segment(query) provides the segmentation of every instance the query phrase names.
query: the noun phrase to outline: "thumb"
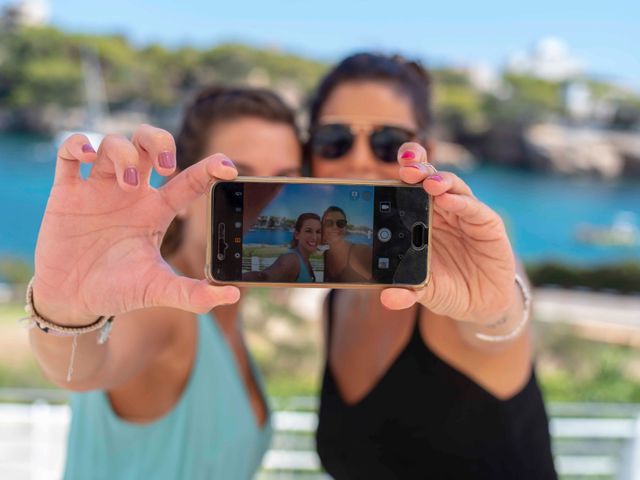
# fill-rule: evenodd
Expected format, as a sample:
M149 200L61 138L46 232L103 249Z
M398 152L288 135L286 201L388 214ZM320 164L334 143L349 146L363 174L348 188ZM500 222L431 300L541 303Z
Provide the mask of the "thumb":
M401 288L387 288L382 291L380 295L380 301L385 307L391 310L397 310L409 308L415 304L418 299L417 293L413 291Z
M159 268L146 290L144 301L144 307L158 306L175 308L196 313L204 313L219 305L232 304L238 301L240 297L240 292L238 288L233 286L212 286L205 280L199 280L177 275L167 266L166 268Z

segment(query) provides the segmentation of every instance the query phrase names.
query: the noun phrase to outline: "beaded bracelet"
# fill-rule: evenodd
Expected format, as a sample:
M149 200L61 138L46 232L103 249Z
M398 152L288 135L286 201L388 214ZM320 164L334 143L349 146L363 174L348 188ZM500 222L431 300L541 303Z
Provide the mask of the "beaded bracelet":
M27 328L31 328L36 327L45 333L61 337L73 336L71 355L66 379L69 383L72 377L74 361L77 349L77 336L88 333L99 330L97 341L98 344L104 344L108 339L113 323L115 316L100 316L96 321L89 325L78 327L71 327L59 325L44 318L38 314L33 301L33 287L34 277L32 277L28 284L26 293L25 310L28 316L20 320L26 323Z
M530 316L531 295L523 279L517 274L515 276L515 281L523 295L524 305L522 317L519 322L512 331L502 335L489 335L484 333L476 332L475 335L478 339L489 342L501 342L510 340L517 337L527 324ZM504 318L493 324L488 326L490 328L495 328L505 323L507 319L505 316Z

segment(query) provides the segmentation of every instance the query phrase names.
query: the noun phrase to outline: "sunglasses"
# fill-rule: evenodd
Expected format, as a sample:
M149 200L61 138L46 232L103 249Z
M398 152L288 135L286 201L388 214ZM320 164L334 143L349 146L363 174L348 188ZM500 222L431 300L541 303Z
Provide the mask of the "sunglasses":
M389 125L357 126L341 123L326 123L311 129L309 141L311 152L327 160L336 160L347 154L353 146L358 130L368 133L370 147L376 158L385 163L396 163L397 153L402 144L416 139L416 132L397 126Z
M335 225L335 226L340 229L344 229L347 225L347 221L344 219L339 219L334 221L333 219L327 219L323 221L324 226L331 228Z

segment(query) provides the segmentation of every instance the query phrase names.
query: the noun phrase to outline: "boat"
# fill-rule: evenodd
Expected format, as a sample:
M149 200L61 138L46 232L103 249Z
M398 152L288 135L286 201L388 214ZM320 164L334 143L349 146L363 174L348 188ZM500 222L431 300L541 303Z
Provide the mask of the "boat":
M600 226L588 224L581 224L576 228L575 237L581 243L595 245L632 247L640 244L640 232L636 220L636 213L629 211L621 211L616 214L614 220L610 226Z

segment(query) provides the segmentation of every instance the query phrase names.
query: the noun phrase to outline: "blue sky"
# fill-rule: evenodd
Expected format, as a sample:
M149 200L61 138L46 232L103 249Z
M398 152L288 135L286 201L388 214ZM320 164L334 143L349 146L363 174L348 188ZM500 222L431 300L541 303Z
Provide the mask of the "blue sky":
M113 0L100 6L83 0L51 0L49 4L53 24L76 31L124 33L137 43L158 42L169 45L191 44L201 46L231 40L241 40L260 46L273 46L330 61L358 49L371 48L399 51L422 58L432 64L474 62L486 62L499 67L510 53L530 46L542 37L553 36L563 39L576 57L584 63L587 71L640 89L640 55L637 48L640 23L640 2L636 0L597 2L587 0L577 1L540 0L521 2L503 0L478 2L428 2L424 0L324 0L320 3L297 0L224 1ZM11 2L0 0L0 6Z
M262 211L260 215L281 216L296 219L300 214L308 212L317 214L321 216L326 208L333 205L339 206L346 212L348 221L353 225L373 227L373 187L367 187L359 186L355 187L343 186L313 185L295 185L291 184L284 187L271 203ZM351 195L354 190L358 195L352 199ZM368 190L368 197L361 194Z

